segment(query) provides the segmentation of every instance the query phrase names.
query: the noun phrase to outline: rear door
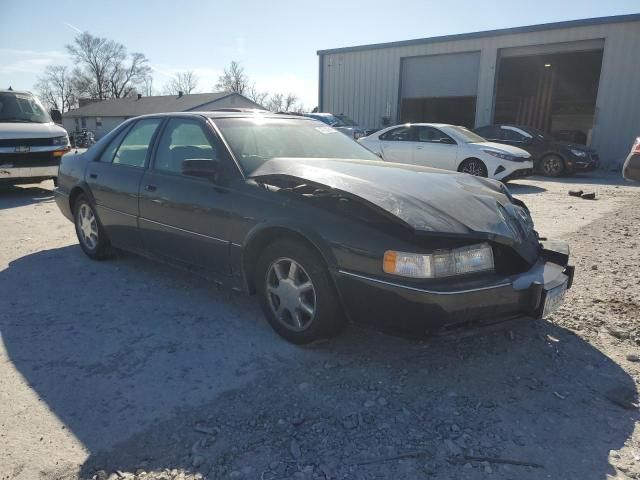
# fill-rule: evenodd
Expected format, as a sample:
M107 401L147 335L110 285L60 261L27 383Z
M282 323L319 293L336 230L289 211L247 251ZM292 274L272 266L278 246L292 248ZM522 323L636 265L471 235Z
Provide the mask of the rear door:
M140 190L140 227L145 249L165 258L194 266L215 274L229 274L229 251L227 210L235 192L224 187L221 182L206 178L191 176L183 173L183 160L204 159L219 161L221 178L229 174L231 161L223 144L205 123L204 119L196 118L175 117L168 120L161 134L154 152L152 166L144 175ZM239 175L236 168L232 173Z
M119 133L107 146L98 159L87 166L86 179L94 199L98 216L112 243L123 248L140 248L140 242L137 226L139 186L148 160L150 148L161 121L158 117L139 120Z
M379 138L381 146L381 150L384 160L392 162L411 164L414 160L414 152L417 145L417 130L415 126L401 126L385 132Z
M437 128L429 126L417 126L418 132L418 142L414 156L414 163L419 165L449 170L455 170L457 165L457 155L458 147L456 143L453 139Z

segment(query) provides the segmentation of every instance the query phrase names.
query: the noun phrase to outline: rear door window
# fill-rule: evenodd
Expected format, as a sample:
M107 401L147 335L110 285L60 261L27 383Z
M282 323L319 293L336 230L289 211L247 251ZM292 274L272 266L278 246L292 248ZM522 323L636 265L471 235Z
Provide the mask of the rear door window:
M156 130L162 119L144 119L138 121L128 132L117 149L113 158L113 164L119 164L133 167L144 168L149 149Z
M129 129L130 128L123 128L121 132L117 134L104 150L99 159L100 162L111 163L116 151Z
M387 141L417 141L417 131L416 127L412 126L403 126L391 130L387 132L380 136L380 140Z

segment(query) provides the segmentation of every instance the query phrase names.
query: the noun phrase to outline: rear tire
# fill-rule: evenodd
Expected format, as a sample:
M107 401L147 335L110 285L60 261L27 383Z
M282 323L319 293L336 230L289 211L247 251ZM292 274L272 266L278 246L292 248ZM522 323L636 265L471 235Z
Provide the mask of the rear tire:
M462 173L467 173L472 175L486 178L488 177L488 173L486 165L480 159L474 158L470 158L463 161L459 166L458 171Z
M334 337L345 325L345 316L325 262L317 252L303 243L292 239L286 239L273 242L264 249L259 258L256 266L255 283L262 309L269 323L280 336L295 344L306 344L322 338Z
M540 163L540 168L543 175L550 177L558 177L562 175L565 171L565 167L564 160L559 156L554 154L550 154L543 157Z
M85 254L89 257L96 260L101 260L108 257L110 245L108 238L97 216L93 207L85 195L80 194L74 202L74 223L77 236L81 247Z

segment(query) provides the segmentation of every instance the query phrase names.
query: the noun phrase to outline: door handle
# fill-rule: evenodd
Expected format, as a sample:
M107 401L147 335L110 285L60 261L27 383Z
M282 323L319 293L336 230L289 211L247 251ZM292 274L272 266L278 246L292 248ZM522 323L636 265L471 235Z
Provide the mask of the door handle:
M421 150L425 148L422 146L417 146L416 149Z
M97 174L95 173L90 173L89 176L89 178L94 179L98 178L97 177Z
M145 190L151 192L155 192L157 189L158 188L154 185L146 185L145 188Z

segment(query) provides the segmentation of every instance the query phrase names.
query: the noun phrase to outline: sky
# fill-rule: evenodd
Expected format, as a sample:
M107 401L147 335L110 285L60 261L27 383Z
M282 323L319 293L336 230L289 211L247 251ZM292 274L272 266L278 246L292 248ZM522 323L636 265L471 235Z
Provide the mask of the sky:
M318 74L317 50L560 21L640 12L640 0L450 0L446 1L416 0L391 1L277 0L259 1L151 0L81 0L0 0L0 87L31 90L46 66L52 64L73 64L64 47L81 31L115 40L125 45L129 52L140 52L146 55L154 71L154 87L159 89L179 71L193 70L199 78L199 92L212 92L218 76L232 60L239 61L259 89L273 93L295 93L309 110L317 104Z

